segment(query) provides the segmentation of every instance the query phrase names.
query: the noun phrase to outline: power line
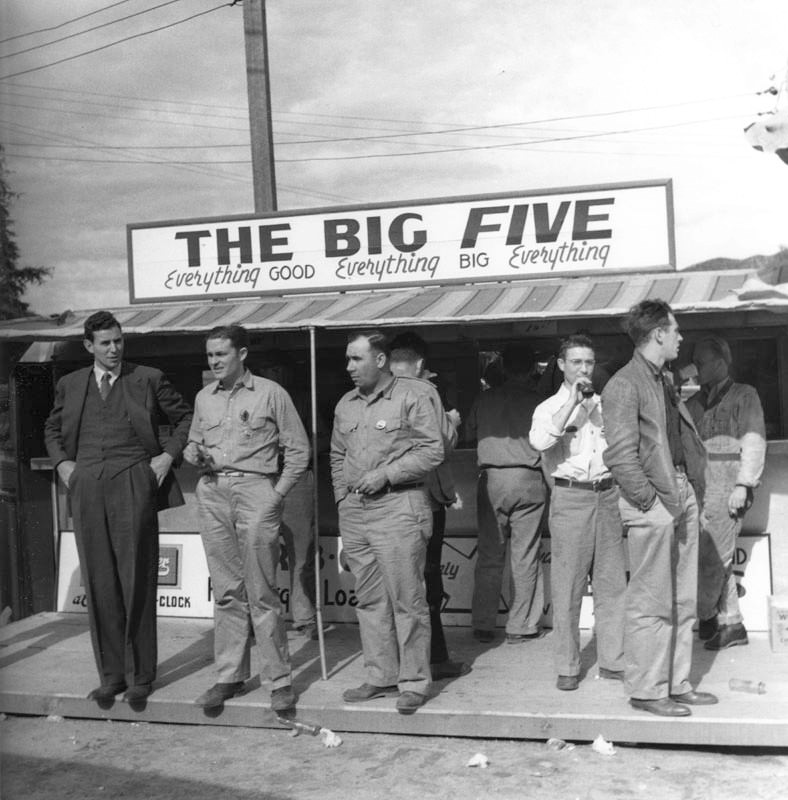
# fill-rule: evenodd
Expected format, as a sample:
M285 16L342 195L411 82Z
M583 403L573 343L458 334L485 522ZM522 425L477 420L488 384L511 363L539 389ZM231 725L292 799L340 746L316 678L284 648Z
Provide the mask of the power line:
M177 2L181 2L181 0L167 0L165 2L147 9L98 25L92 27L51 41L32 46L22 50L11 53L0 55L0 60L24 54L56 44L115 24L121 22L146 14Z
M84 56L105 50L122 43L173 27L203 16L223 8L234 6L234 3L224 3L220 5L195 14L177 21L146 31L141 32L115 41L99 47L42 65L2 76L0 76L0 80L6 80L35 72L80 58Z
M97 14L128 2L130 0L118 0L120 1L64 22L57 25L43 28L33 31L8 37L4 39L0 39L1 44L24 37L36 35L40 33L49 32L59 29L73 23Z

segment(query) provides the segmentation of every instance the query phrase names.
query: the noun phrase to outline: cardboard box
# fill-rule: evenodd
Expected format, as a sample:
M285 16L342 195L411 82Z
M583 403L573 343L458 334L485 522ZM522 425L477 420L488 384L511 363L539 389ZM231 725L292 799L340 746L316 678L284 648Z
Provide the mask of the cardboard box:
M773 652L788 652L788 596L778 596L772 595L768 597L769 619L769 632L771 648Z

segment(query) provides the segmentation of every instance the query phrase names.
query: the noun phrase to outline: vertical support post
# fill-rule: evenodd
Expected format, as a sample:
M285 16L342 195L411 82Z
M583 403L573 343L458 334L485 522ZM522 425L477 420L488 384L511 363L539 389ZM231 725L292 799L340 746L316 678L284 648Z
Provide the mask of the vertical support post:
M248 99L251 139L252 170L255 212L260 213L277 210L273 139L271 115L265 0L243 0L244 39L245 43Z
M310 325L309 330L310 356L310 374L312 449L313 480L314 556L315 588L315 606L322 676L323 681L327 680L327 674L322 614L322 594L320 564L319 531L319 501L318 438L317 405L316 346L316 328Z

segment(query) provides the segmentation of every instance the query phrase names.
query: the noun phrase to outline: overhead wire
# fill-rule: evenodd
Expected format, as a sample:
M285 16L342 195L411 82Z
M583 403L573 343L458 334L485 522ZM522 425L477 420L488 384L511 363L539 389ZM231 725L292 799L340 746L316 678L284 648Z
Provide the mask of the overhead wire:
M226 7L231 7L236 3L232 2L219 5L174 22L145 31L140 32L92 49L45 64L8 74L0 76L0 81L6 80L35 72L78 59L88 55L108 49L122 43L149 35L153 33L172 28Z
M129 0L120 0L109 5L68 20L57 25L41 28L37 30L11 36L0 40L0 45L17 39L53 31L95 15L123 4L129 2Z
M85 30L76 32L54 40L29 47L25 49L6 54L0 55L0 60L24 54L63 42L112 25L149 13L169 5L183 1L181 0L168 0L156 6L150 7L138 12L91 27Z

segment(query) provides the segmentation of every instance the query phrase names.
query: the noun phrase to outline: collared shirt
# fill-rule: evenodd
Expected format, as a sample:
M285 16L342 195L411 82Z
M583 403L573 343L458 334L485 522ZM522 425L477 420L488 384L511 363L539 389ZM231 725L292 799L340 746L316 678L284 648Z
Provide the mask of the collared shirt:
M357 388L344 395L336 406L331 443L331 469L335 498L337 503L348 494L348 487L354 485L370 470L384 469L389 486L400 486L424 481L429 473L443 461L445 454L439 414L440 402L434 403L429 393L437 394L433 386L417 378L392 377L385 385L370 395L364 395Z
M477 458L480 466L512 467L519 466L537 468L540 463L540 454L531 445L528 438L534 410L541 401L541 397L534 392L526 381L518 379L509 379L504 384L481 393L472 407L466 426L468 437L477 439Z
M306 469L310 454L309 442L297 411L288 393L277 383L255 375L247 370L242 378L230 389L226 389L217 381L208 385L197 394L189 439L203 446L204 452L212 459L216 469L239 471L275 476L279 469L279 452L281 447L284 457L284 465L275 487L280 494L285 495Z
M563 430L559 430L553 423L553 416L565 405L571 392L564 382L555 394L540 404L534 412L529 438L533 447L542 453L543 464L549 475L554 477L586 481L598 480L609 476L610 472L604 463L602 457L607 445L604 436L601 402L599 395L595 395L577 405L571 414Z
M109 383L111 388L120 375L121 368L119 366L114 370L108 370L95 363L93 369L96 382L100 390L102 378L105 373L109 373Z

